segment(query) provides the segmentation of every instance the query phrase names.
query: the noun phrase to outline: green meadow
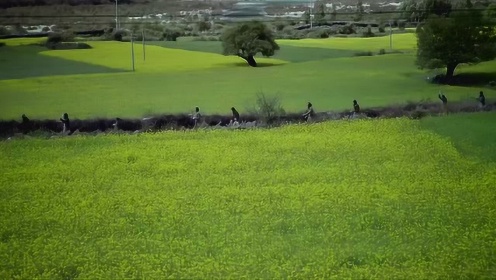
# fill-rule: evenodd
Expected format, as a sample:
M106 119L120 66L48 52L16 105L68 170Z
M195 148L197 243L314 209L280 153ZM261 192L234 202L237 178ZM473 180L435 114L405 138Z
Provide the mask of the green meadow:
M483 83L469 87L432 85L426 82L426 77L434 74L417 69L415 65L415 34L408 33L393 35L393 50L401 53L370 56L356 56L357 53L370 51L376 54L382 49L389 50L389 37L361 38L343 38L292 40L279 40L281 50L272 58L258 58L261 68L251 68L240 58L221 55L220 42L197 42L189 40L147 43L145 50L139 42L134 45L136 71L132 73L131 44L118 42L87 42L94 48L82 50L47 50L30 44L41 39L4 40L8 45L0 49L0 119L18 119L23 113L36 118L56 118L64 111L77 118L102 117L138 117L153 113L170 113L189 112L195 106L200 106L203 112L228 114L230 107L234 106L242 113L255 102L255 95L260 92L270 95L278 96L287 111L303 111L306 103L311 100L317 111L350 109L352 99L357 99L363 107L381 106L425 99L436 100L438 91L443 90L450 100L473 99L482 88L490 101L496 96L496 90L485 89ZM496 60L473 66L459 66L458 73L483 75L489 79L496 76Z
M407 119L340 121L308 125L296 125L267 130L204 130L131 135L74 136L65 138L0 141L0 221L0 278L5 279L163 279L167 278L210 279L220 278L269 279L293 278L358 279L491 279L496 274L496 202L494 188L496 180L496 143L494 135L496 116L493 112L430 118L414 121ZM461 124L465 124L463 132L454 132Z

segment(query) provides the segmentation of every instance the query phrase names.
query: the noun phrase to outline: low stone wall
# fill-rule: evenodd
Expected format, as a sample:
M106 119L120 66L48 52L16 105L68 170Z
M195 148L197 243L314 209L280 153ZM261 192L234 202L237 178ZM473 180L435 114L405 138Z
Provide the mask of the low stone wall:
M258 127L273 127L282 125L307 122L300 113L292 113L269 120L255 115L242 115L239 123L232 123L232 116L220 115L207 115L196 125L189 115L185 114L174 115L170 114L156 115L140 119L123 119L119 118L113 119L91 119L83 120L75 119L70 121L70 129L64 133L70 135L84 133L109 133L122 132L126 133L147 132L170 130L179 130L200 128L225 129L244 129ZM496 103L487 105L483 108L478 107L476 102L453 102L447 105L446 112L439 103L409 103L404 105L370 108L363 108L359 114L354 114L350 111L332 112L318 112L308 122L318 122L334 120L347 119L386 118L408 117L414 119L418 119L428 116L433 116L449 113L488 111L496 110ZM59 134L63 133L63 123L59 120L31 120L26 118L22 121L13 120L7 121L0 121L0 138L4 139L15 136L28 135L35 135L46 136Z

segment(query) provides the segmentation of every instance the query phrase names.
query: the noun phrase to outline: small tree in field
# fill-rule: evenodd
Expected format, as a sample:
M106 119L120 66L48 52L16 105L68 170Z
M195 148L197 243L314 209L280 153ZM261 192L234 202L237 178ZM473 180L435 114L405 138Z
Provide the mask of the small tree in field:
M264 56L269 57L274 55L276 50L279 50L279 47L275 41L273 33L264 23L253 21L254 22L243 23L228 29L222 34L221 38L223 49L223 55L236 55L246 60L249 65L253 67L257 66L254 56L258 53L260 53Z

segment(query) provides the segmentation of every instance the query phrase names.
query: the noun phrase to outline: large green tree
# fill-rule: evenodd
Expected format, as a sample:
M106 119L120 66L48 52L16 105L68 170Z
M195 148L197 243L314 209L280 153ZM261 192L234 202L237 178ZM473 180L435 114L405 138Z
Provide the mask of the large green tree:
M494 24L496 24L496 3L488 6L485 12L485 15L488 20Z
M249 65L253 67L258 66L254 56L259 53L266 57L274 56L276 50L279 50L279 46L275 41L273 32L264 23L256 21L241 23L234 27L228 29L222 34L221 38L223 49L223 55L236 55L246 60Z
M494 27L479 10L471 9L467 9L459 11L452 11L449 17L441 15L432 14L426 21L417 28L417 58L416 63L421 68L428 68L430 69L446 67L445 83L450 83L452 77L457 66L462 63L475 63L490 60L496 58L496 33Z
M434 14L440 16L448 16L452 9L452 5L451 0L406 0L401 3L398 9L401 13L400 14L400 18L415 22L422 22L426 20L429 15Z
M440 16L449 16L452 10L452 1L450 0L423 0L419 5L421 10L420 14L421 20L425 20L430 16L428 15L434 14Z

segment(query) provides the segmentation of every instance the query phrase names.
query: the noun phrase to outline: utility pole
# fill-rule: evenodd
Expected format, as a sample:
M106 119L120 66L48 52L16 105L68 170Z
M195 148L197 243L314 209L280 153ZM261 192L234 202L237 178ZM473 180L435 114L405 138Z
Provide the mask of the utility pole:
M116 30L120 29L119 28L118 17L118 0L115 0L115 14Z
M142 37L143 53L143 61L146 61L145 46L145 32L143 27L142 32Z
M313 20L314 14L313 16L312 6L310 9L310 29L314 28L313 27Z
M392 50L392 22L390 19L389 23L390 27L390 50Z
M131 52L132 64L132 68L133 72L135 71L135 67L134 54L134 35L132 32L131 37Z

